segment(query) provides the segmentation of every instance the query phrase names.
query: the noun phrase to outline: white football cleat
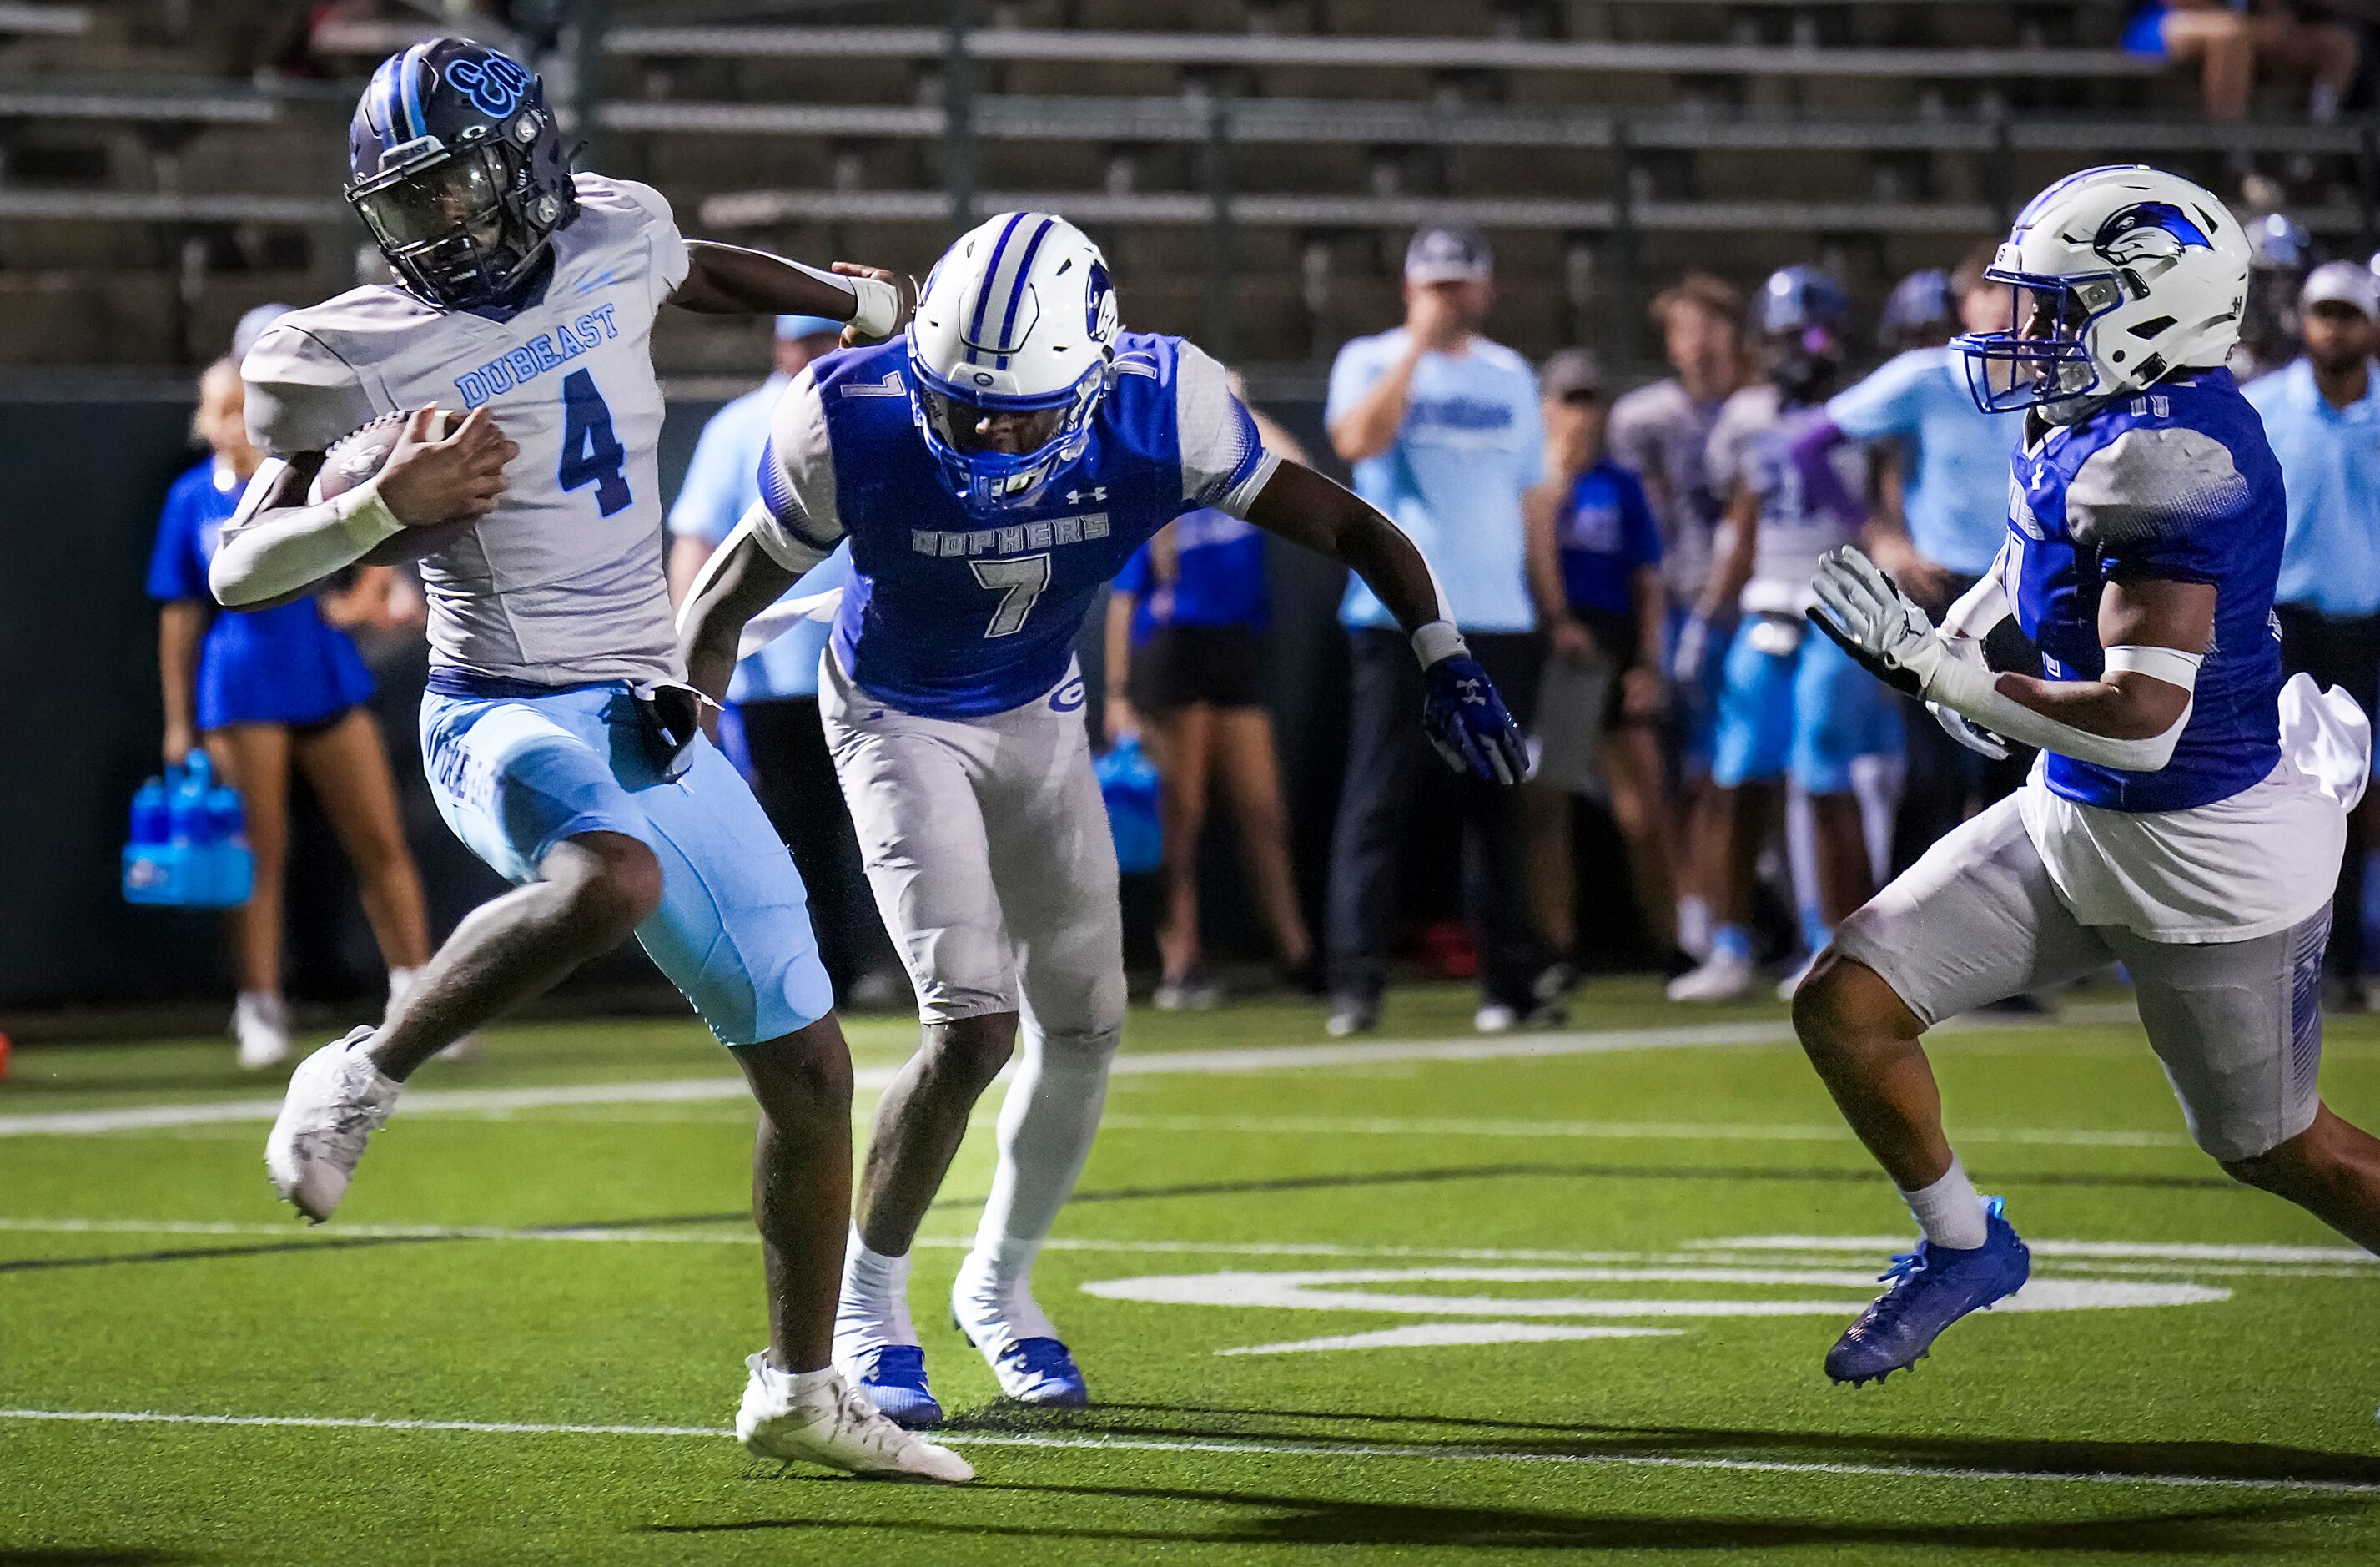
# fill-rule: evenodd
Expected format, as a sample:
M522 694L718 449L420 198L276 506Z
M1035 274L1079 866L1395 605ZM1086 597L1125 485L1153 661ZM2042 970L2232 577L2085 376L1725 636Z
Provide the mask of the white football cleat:
M279 994L268 992L241 992L237 999L231 1028L237 1042L237 1063L243 1070L261 1070L285 1063L292 1052L286 1002Z
M315 1224L329 1220L342 1199L371 1132L386 1122L403 1086L381 1074L362 1047L375 1030L360 1026L342 1039L312 1052L292 1074L285 1102L266 1142L265 1163L276 1193Z
M1699 966L1670 983L1665 993L1671 1002L1708 1002L1733 1000L1749 992L1755 976L1750 958L1725 947L1715 947L1711 954Z
M755 1455L786 1462L806 1461L860 1476L963 1483L974 1478L973 1467L958 1454L917 1437L892 1423L837 1371L806 1391L795 1391L794 1375L769 1365L765 1350L747 1358L751 1373L735 1425L739 1441Z

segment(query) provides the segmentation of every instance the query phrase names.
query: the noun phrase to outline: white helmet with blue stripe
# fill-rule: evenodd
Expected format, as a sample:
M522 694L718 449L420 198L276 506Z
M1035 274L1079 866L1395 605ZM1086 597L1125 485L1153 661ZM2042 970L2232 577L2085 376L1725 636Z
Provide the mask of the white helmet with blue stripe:
M2143 164L2086 169L2051 185L2024 208L1985 275L2016 291L2012 329L1958 337L1976 401L1988 411L2037 407L2054 422L2070 422L2113 396L2152 384L2176 368L2221 365L2239 334L2251 256L2246 234L2219 199L2190 180Z
M1078 458L1088 443L1092 416L1105 389L1120 325L1112 284L1099 248L1072 224L1052 214L1006 212L959 238L932 269L907 330L907 354L917 427L962 500L979 508L1029 504L1057 470Z

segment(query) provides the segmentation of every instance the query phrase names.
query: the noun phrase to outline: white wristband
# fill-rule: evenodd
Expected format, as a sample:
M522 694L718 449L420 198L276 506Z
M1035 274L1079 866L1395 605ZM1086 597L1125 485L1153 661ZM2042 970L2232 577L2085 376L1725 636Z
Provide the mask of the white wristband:
M894 285L867 276L852 276L845 279L854 290L856 302L850 324L861 336L880 339L892 336L900 324L900 291Z
M1446 658L1467 652L1467 645L1457 628L1451 622L1442 619L1425 624L1411 635L1411 644L1422 666L1427 669Z
M378 477L338 496L331 504L334 515L339 518L342 530L359 549L367 551L405 530L406 525L393 513L380 494Z

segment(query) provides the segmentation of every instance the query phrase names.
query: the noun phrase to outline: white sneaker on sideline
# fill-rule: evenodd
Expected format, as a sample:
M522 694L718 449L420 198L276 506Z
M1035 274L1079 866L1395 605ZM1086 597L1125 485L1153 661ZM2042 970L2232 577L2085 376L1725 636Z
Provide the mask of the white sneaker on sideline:
M292 1074L285 1102L266 1142L265 1163L276 1193L315 1224L329 1220L342 1199L371 1132L386 1122L403 1086L381 1074L362 1048L374 1030L361 1026L342 1039L314 1051Z
M1480 1006L1475 1014L1475 1030L1481 1033L1494 1034L1511 1031L1520 1023L1520 1015L1512 1006L1499 1002L1489 1002Z
M1707 1002L1737 999L1750 990L1755 975L1748 957L1722 947L1715 950L1699 966L1670 983L1665 993L1671 1002Z
M442 1048L436 1054L435 1059L451 1063L468 1063L479 1061L483 1053L483 1042L480 1035L475 1032L467 1035Z
M735 1425L739 1441L755 1455L786 1462L807 1461L856 1475L962 1483L974 1478L973 1467L958 1454L909 1433L886 1417L838 1371L805 1391L795 1391L795 1376L769 1365L765 1350L747 1358L750 1374Z
M247 991L237 997L231 1029L237 1042L237 1063L243 1070L261 1070L281 1064L293 1053L286 1002L278 992Z

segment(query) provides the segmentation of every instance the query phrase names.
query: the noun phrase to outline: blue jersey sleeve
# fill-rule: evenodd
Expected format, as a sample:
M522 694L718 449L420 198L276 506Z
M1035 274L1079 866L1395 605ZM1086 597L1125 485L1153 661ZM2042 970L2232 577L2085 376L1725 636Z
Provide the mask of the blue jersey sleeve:
M1613 490L1620 507L1625 559L1630 569L1659 565L1663 557L1659 530L1640 481L1632 472L1614 467L1610 471Z
M1115 591L1137 598L1147 595L1152 578L1151 546L1145 541L1133 554L1114 579L1112 585Z
M147 595L160 602L193 600L212 602L208 579L208 561L200 530L204 518L200 486L212 482L211 467L204 464L184 475L170 490L162 510L147 577Z
M1904 353L1884 365L1857 384L1833 397L1827 405L1827 416L1845 435L1865 442L1888 435L1909 435L1916 430L1921 417L1921 381L1933 368L1930 356L1923 352Z

